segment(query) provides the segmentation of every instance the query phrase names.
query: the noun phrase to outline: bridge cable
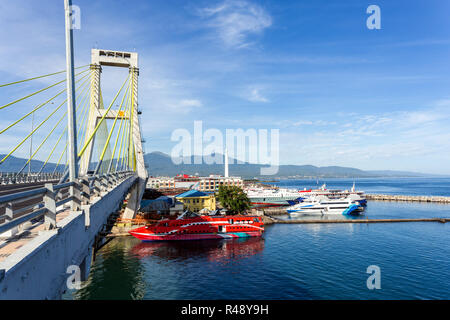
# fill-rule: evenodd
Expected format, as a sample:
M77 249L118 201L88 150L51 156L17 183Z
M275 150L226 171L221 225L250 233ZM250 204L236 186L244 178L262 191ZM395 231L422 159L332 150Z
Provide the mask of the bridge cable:
M13 82L5 84L0 85L0 88L12 85L29 81L33 80L50 76L66 72L66 70L62 70L64 71L61 71L44 75L31 78L23 80ZM85 65L83 66L77 67L74 69L78 69L82 68L87 67L90 65Z
M61 116L59 120L56 124L48 134L45 138L40 144L25 164L17 173L21 173L25 168L31 161L43 145L48 139L50 136L59 125L64 118L65 118L67 114L67 109L66 112ZM84 87L82 91L79 95L81 95L81 94L85 92L83 91L90 87L88 85ZM64 131L67 129L67 125L66 124L66 128Z
M134 160L134 146L133 142L134 132L134 110L135 106L134 101L134 90L132 91L131 100L131 106L130 123L129 152L131 147L132 156L130 153L129 156L132 159L128 159L129 164L129 169L133 168L133 172L134 170L134 163L133 158ZM132 73L132 81L134 84L134 73ZM131 164L129 161L133 161Z
M67 109L53 128L48 134L44 140L42 141L38 147L30 157L23 167L16 173L21 173L28 163L30 163L36 154L54 131L59 125L63 119L67 116ZM87 88L89 88L89 84L87 85L85 85L85 86L77 97L76 99L77 99L84 93ZM65 132L67 129L67 124L66 127L64 130ZM77 108L78 109L79 105Z
M123 146L122 153L121 157L120 170L123 170L124 168L125 158L126 160L128 152L127 149L129 139L130 127L130 120L131 108L131 104L129 110L130 110L128 119L127 120L129 121L126 121L126 129L124 130L124 134L122 138L124 143Z
M87 123L87 116L89 113L89 109L90 102L89 104L89 99L87 99L84 104L83 108L80 114L81 119L81 123L80 124L79 129L77 132L77 142L79 141L81 145L81 143L82 139L81 139L84 134L85 126ZM82 134L82 135L79 134L83 133Z
M63 171L63 175L60 180L59 183L61 183L66 179L67 179L69 173L68 172L68 163L67 154L66 156L66 161L62 173ZM59 165L60 160L61 162L62 157L66 152L68 144L68 142L66 139L66 144L64 149L58 161L57 168ZM79 130L77 133L77 141L80 137L80 133L82 134L81 136L84 140L84 134L85 136L86 132L85 130ZM85 116L85 118L88 113L89 115L90 104L90 100L88 99L85 104L87 105ZM87 123L88 122L84 123L87 124ZM77 161L78 163L78 158Z
M110 173L113 165L115 154L116 156L116 151L118 144L119 141L123 134L122 129L124 127L123 125L125 121L125 115L128 115L128 98L127 100L124 112L121 118L119 129L117 133L110 162L109 161L107 173ZM116 164L119 159L120 155L120 151L117 156L116 162Z
M122 133L121 141L119 150L118 159L116 163L115 171L118 171L119 166L119 162L122 169L122 167L124 154L123 149L124 151L125 150L124 139L125 138L128 127L129 120L130 114L130 107L129 105L127 110L128 112L128 118L129 119L125 120L124 129Z
M127 82L129 78L128 76L127 78L124 82L112 101L108 108L104 113L102 117L98 123L83 147L80 151L78 155L79 158L83 155L86 149L91 142L99 127L106 117L106 116L124 87Z
M53 173L54 174L59 166L61 160L63 156L66 152L68 144L68 141L66 141L66 143L65 148L64 148L62 153L61 154L54 170Z
M12 151L11 151L4 157L0 160L0 164L1 164L14 152L33 134L57 112L67 101L67 97L58 107L56 107L54 111L50 114L34 129L15 147L14 147Z
M12 105L18 102L22 101L39 93L49 89L55 86L64 82L66 82L66 79L65 79L56 83L44 88L30 94L11 102L6 104L7 105L0 106L0 110ZM88 69L85 70L77 74L78 75L86 72L90 70Z
M125 123L125 129L122 138L122 140L121 145L125 140L125 144L122 145L123 149L122 149L120 165L121 171L123 168L123 167L125 156L125 152L128 141L128 136L130 131L129 129L130 125L131 113L131 94L130 96L130 101L129 99L130 104L128 110L128 118L126 122ZM117 172L118 163L116 166L116 170Z
M68 128L67 124L59 137L56 143L52 149L50 153L42 166L38 173L39 174L41 173L51 157L59 144L60 141L66 132ZM88 104L87 103L88 100L84 101L83 100L90 95L88 95L89 91L87 93L80 104L80 105L77 106L77 110L82 103L83 105L81 113L83 113L86 108ZM80 131L78 131L78 133L79 135Z
M1 129L0 134L4 133L6 131L15 125L19 122L23 120L32 114L46 105L51 101L63 93L67 91L67 89L63 89L57 94L49 99L43 103L42 103L37 106L31 111L20 118L2 130ZM84 76L77 80L75 83L77 83L82 80L89 75L84 75Z
M132 139L132 104L130 107L131 112L130 113L130 117L129 121L128 132L126 138L126 146L125 160L123 165L123 169L131 170L130 169L130 164L129 166L130 156L130 146Z
M124 116L122 116L120 126L117 134L116 139L114 146L113 151L111 158L111 160L109 164L107 172L111 172L111 169L112 167L115 154L117 145L119 140L124 134L122 131L122 127L126 127L122 125L126 122ZM127 101L125 109L125 115L128 115L129 118L129 99L127 99ZM119 151L116 161L116 165L119 161L120 157L120 148ZM131 96L127 97L130 98L130 97Z
M109 145L109 142L114 130L118 118L120 114L126 97L128 97L128 93L130 86L130 82L128 82L128 86L125 92L121 101L119 109L116 114L113 124L110 130L104 146L95 170L94 173L95 176L98 172L103 161L104 156Z
M53 154L56 148L59 144L60 141L66 132L67 130L67 125L66 127L61 134L58 139L56 143L52 149L49 155L42 166L38 172L39 175L41 173L48 162L50 158Z

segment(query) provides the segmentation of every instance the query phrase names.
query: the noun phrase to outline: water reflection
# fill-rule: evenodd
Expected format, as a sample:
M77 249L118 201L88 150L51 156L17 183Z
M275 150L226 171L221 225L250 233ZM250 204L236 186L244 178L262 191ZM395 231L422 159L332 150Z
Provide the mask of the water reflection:
M227 240L204 240L164 242L142 242L135 245L131 250L132 253L142 259L152 256L167 260L174 260L181 261L194 258L205 258L209 261L227 263L236 259L240 259L254 255L263 251L264 247L264 238L260 237L252 237L250 238L239 238Z
M135 242L131 237L119 239L122 241L113 240L108 244L99 252L93 265L88 280L83 284L81 289L75 292L67 292L65 299L70 299L71 297L75 299L139 299L143 297L146 289L145 270L139 260L132 257L129 252Z
M363 212L359 214L361 215L354 216L350 215L351 216L343 215L291 215L287 215L289 214L277 216L277 219L283 220L298 221L316 221L318 220L322 221L333 220L364 220L370 218Z

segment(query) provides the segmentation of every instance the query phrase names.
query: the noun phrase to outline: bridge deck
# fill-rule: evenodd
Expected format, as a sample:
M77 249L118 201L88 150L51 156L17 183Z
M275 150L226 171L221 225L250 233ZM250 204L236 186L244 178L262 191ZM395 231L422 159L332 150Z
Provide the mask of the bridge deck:
M14 236L12 237L0 237L0 262L1 262L27 243L39 235L39 232L45 230L45 226L42 218L42 221L29 226ZM71 210L68 209L63 209L57 214L56 219L57 223L68 216Z

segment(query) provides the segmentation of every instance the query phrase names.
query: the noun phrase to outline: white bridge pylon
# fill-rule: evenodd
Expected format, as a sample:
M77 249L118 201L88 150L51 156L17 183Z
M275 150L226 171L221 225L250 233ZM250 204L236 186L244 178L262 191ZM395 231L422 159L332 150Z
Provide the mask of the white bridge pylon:
M126 113L120 112L119 116L125 120L130 120L129 145L127 146L128 156L128 168L136 172L139 178L138 181L131 189L129 200L124 214L124 218L131 219L135 217L140 204L148 176L145 166L138 112L138 78L139 74L138 63L138 54L134 52L127 52L96 49L91 49L91 67L90 105L85 143L86 145L88 139L94 132L99 120L103 117L106 119L115 119L117 115L118 110L105 110L101 100L101 78L102 66L107 66L129 68L131 91L131 105L130 112ZM79 173L81 177L88 174L92 158L93 149L97 137L97 144L102 148L106 141L105 137L107 133L106 121L103 121L79 161L80 167Z

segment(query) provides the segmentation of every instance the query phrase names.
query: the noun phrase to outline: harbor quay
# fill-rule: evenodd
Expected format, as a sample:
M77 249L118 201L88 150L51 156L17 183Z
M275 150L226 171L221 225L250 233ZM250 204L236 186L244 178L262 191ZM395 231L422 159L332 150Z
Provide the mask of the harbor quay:
M450 197L440 196L422 196L400 195L378 194L366 194L366 199L368 200L383 201L399 201L420 202L443 203L450 203Z

